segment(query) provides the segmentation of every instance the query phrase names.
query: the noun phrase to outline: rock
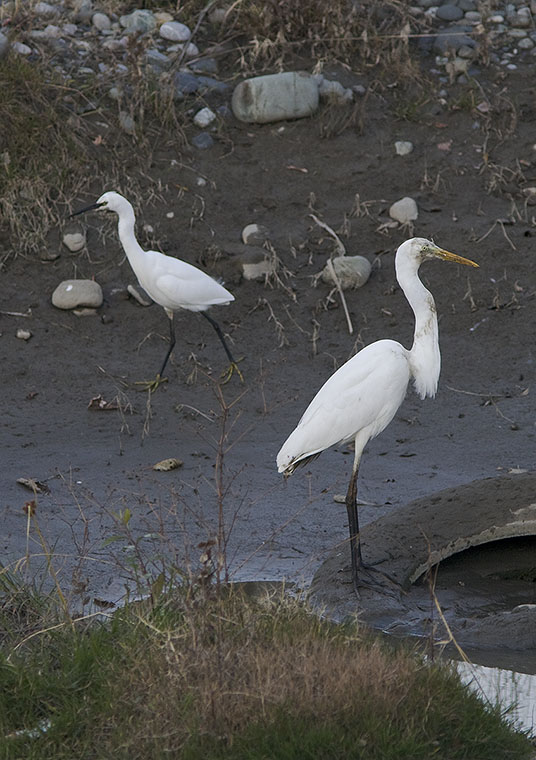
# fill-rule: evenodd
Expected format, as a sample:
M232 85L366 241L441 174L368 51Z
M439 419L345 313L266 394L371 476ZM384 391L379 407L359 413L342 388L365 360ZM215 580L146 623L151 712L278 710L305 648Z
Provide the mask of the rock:
M473 24L477 24L481 22L482 18L480 13L476 11L469 11L465 13L465 20Z
M467 34L473 28L465 26L457 26L439 30L434 40L434 49L442 54L448 54L449 51L457 51L462 45L466 45L470 47L476 47L476 43L474 39Z
M365 257L357 255L358 256L340 256L336 257L331 260L334 269L340 284L343 290L362 287L368 281L371 271L371 264ZM332 274L330 265L326 264L321 274L322 281L328 284L335 285L335 281Z
M215 91L221 94L226 94L229 89L229 85L226 83L205 75L200 75L197 77L199 85L199 88L202 94Z
M390 217L402 224L406 224L417 219L418 217L418 209L417 204L413 198L409 197L404 197L390 206L389 213Z
M123 111L119 111L119 120L121 128L128 134L135 134L135 123L132 117L127 113Z
M63 35L70 37L74 37L78 30L78 28L75 24L67 23L62 26L61 31Z
M189 72L180 71L175 74L173 81L176 95L181 99L186 95L194 93L199 89L199 81L197 77Z
M140 10L136 10L129 14L120 17L120 23L126 30L130 34L139 32L143 34L155 30L157 23L153 13L149 10L142 9Z
M224 23L227 15L227 10L223 8L215 8L210 11L209 15L209 19L212 24L216 25L220 25Z
M199 54L199 48L195 44L191 42L185 43L178 43L168 48L169 52L181 52L185 51L184 56L186 59L191 58L196 58Z
M208 126L216 120L216 115L210 108L206 107L196 113L193 120L195 125L202 129Z
M533 48L535 43L528 37L525 37L519 41L518 46L521 49L526 50L531 49Z
M50 40L59 39L61 36L61 31L59 27L55 25L47 25L44 30L31 30L29 35L32 39L48 41Z
M81 23L90 23L91 18L93 14L93 8L91 0L75 0L73 9L74 15L75 20Z
M263 280L276 272L277 266L275 259L265 249L256 247L248 247L250 248L239 256L244 279L249 280Z
M85 235L79 232L75 232L71 233L66 233L63 237L63 244L72 252L77 252L84 248L86 241Z
M318 87L313 77L305 72L284 72L284 73L261 76L246 80L236 86L232 98L232 109L235 116L239 121L258 123L265 123L287 119L295 119L311 115L318 107L319 96Z
M18 41L12 42L12 50L18 54L26 56L32 54L32 49L28 46ZM2 55L2 45L0 40L0 58ZM2 36L0 32L0 37Z
M164 71L170 68L172 63L170 59L164 54L155 48L151 48L146 51L145 56L146 62L151 66L158 71Z
M32 332L26 329L20 328L16 330L16 338L21 340L28 341L32 336Z
M202 58L188 64L189 68L193 71L200 73L207 74L217 74L219 69L218 63L216 59L212 58Z
M0 58L7 54L9 47L9 41L6 35L0 32ZM14 43L13 48L16 49L15 46L16 43ZM19 45L23 43L18 43ZM21 51L16 51L19 52Z
M213 146L214 142L213 138L207 132L202 132L192 138L191 142L193 146L199 149L207 149Z
M255 245L262 246L264 242L270 238L270 231L266 226L253 223L245 226L242 231L241 236L243 243L247 245Z
M436 13L436 17L439 19L450 22L460 20L464 15L463 10L457 6L453 4L446 4L437 8Z
M59 9L51 4L44 2L38 2L33 6L33 10L37 15L42 17L49 18L54 17L59 15Z
M65 280L58 285L52 296L52 303L55 307L66 310L82 307L97 308L101 306L103 301L103 296L101 286L96 282L92 280Z
M92 25L100 31L108 30L111 29L111 21L106 14L101 12L98 12L92 15Z
M174 21L169 21L162 24L159 30L160 36L164 39L175 42L187 42L191 36L191 31L187 25Z
M395 141L395 150L397 155L403 156L408 155L413 151L414 147L412 141Z
M108 39L103 42L102 45L103 48L112 52L121 52L125 51L128 45L128 37L123 37L119 39Z

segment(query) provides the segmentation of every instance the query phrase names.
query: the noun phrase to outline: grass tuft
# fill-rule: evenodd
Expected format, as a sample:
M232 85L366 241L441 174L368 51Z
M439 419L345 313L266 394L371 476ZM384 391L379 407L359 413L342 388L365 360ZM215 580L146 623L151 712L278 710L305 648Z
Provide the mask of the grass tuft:
M279 758L302 760L309 758L391 760L439 758L485 760L492 757L526 758L530 752L529 742L502 719L498 709L485 705L462 685L451 668L426 664L414 652L390 649L365 635L355 624L335 625L313 616L302 602L282 596L252 598L222 585L219 590L192 587L150 610L146 603L129 605L105 624L84 625L83 621L45 632L12 653L5 649L0 660L0 744L5 758L36 758L107 757L151 759L166 756L188 759Z

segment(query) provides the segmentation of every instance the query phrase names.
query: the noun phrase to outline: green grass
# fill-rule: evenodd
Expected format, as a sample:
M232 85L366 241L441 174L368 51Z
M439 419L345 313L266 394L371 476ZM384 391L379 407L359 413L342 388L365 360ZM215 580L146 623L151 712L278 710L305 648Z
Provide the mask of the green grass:
M450 667L426 664L415 652L391 649L362 633L356 625L336 625L318 619L300 602L284 598L247 599L243 594L191 589L152 610L144 604L132 604L105 623L69 622L52 630L50 619L45 620L42 632L22 642L12 635L4 643L0 657L0 757L7 759L122 758L150 760L162 757L221 760L286 760L349 759L384 760L529 758L531 743L503 720L498 709L485 704L463 686ZM36 735L14 734L37 729Z

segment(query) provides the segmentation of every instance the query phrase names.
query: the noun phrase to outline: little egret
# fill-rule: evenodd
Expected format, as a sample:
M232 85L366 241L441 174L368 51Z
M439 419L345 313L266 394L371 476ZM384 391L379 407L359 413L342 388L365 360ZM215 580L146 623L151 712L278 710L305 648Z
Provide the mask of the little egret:
M476 263L440 248L431 241L421 238L413 238L404 242L397 250L395 261L396 277L415 315L415 328L412 348L408 350L396 341L386 339L377 341L365 347L336 371L320 389L307 408L297 426L283 445L277 456L278 471L288 476L300 465L312 460L329 447L354 440L355 450L353 467L345 501L348 515L353 583L357 592L360 570L364 565L361 552L357 500L357 484L359 463L364 449L369 440L384 430L391 421L405 397L409 381L413 378L416 391L422 399L435 396L440 372L440 356L436 308L432 295L424 286L418 276L420 264L429 259L437 259L478 267Z
M135 236L135 215L131 203L117 192L111 191L105 193L94 203L76 212L72 216L78 215L91 210L112 211L118 215L118 233L123 249L140 284L154 301L163 307L169 319L170 329L170 343L161 368L155 380L147 384L150 389L155 390L161 382L165 381L163 374L175 344L174 312L179 309L200 312L214 328L224 348L230 363L227 380L235 370L242 381L242 375L231 353L218 323L205 312L213 305L227 305L234 300L234 296L213 278L189 263L156 251L142 249Z

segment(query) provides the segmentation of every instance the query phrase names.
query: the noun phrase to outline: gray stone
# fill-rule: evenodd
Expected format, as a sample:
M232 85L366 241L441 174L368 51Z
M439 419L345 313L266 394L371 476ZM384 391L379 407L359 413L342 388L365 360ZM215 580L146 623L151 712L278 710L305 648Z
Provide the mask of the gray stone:
M98 12L92 15L92 23L94 27L101 31L107 30L111 29L111 21L106 14L101 12Z
M224 94L228 92L230 86L226 83L213 78L208 76L200 75L197 79L199 87L202 93L211 92L217 92L221 94Z
M192 145L197 148L202 150L210 148L214 145L214 141L211 135L205 132L202 132L197 135L193 137L191 141Z
M294 119L309 116L317 109L319 98L318 86L312 76L304 72L286 72L278 74L266 75L245 80L235 88L232 98L232 109L235 116L239 121L258 123L267 123L287 119Z
M58 16L60 12L57 7L45 2L39 2L34 5L33 10L37 15L47 18Z
M439 7L436 12L436 17L442 20L447 21L456 21L460 19L464 16L463 10L455 5L451 4L446 4Z
M529 37L525 37L519 41L518 46L521 49L525 50L532 49L534 46L534 42Z
M472 11L476 11L477 9L476 3L472 0L460 0L457 4L459 8L460 8L465 12Z
M101 286L93 280L65 280L58 285L52 296L52 303L56 308L67 310L82 307L97 308L101 306L103 301L103 296Z
M12 42L12 50L20 55L26 56L31 54L32 50L30 47L18 41ZM2 49L2 45L1 38L5 36L0 33L0 58L3 52Z
M197 60L190 63L188 65L191 70L203 74L217 74L219 69L218 63L216 59L212 58L204 58Z
M371 265L367 257L359 256L339 256L332 259L331 263L342 289L355 289L361 287L368 281L371 271ZM322 281L328 284L336 285L329 263L322 270L321 277Z
M194 58L199 55L199 51L198 46L191 42L185 43L177 43L173 45L168 48L168 52L178 52L184 55L184 58Z
M47 25L44 30L31 30L29 34L32 39L39 40L47 41L55 39L59 39L61 36L61 31L59 27L55 25Z
M74 7L74 17L77 22L84 23L90 23L93 13L93 9L92 0L75 0Z
M390 206L389 213L390 217L402 224L406 224L417 219L418 217L418 209L417 204L413 198L409 197L404 197Z
M120 111L119 116L119 120L121 128L128 134L135 134L135 123L132 117L128 113L124 111Z
M72 252L77 252L84 248L86 241L85 235L79 232L73 232L67 233L63 236L63 244Z
M175 74L173 81L176 93L179 98L182 98L187 95L195 93L199 88L199 78L188 72L180 71Z
M409 154L413 151L414 147L412 141L395 141L395 151L397 155L404 156Z
M239 257L244 279L249 280L263 280L276 272L277 266L276 260L265 249L257 247L249 247L248 250L244 251Z
M187 25L174 21L170 21L162 24L159 30L160 36L164 39L175 42L187 42L191 36L191 31Z
M216 119L216 115L210 108L206 107L196 113L193 120L195 125L200 128L203 129L209 126Z
M141 9L143 10L136 10L129 14L120 17L120 24L126 29L127 33L145 33L153 31L156 27L157 23L154 14L149 10Z
M442 54L447 54L452 50L457 51L462 45L466 45L470 47L476 47L476 41L466 33L473 31L471 27L464 25L456 25L438 31L437 35L434 41L434 49Z
M158 71L163 71L169 69L172 63L170 59L164 54L155 48L151 48L146 51L145 56L146 62L151 66Z
M476 11L468 11L467 13L466 11L464 18L469 22L473 24L476 24L481 22L482 18L480 13Z
M265 225L259 225L255 223L252 223L245 226L242 231L241 236L243 243L247 245L251 245L262 246L264 242L270 239L270 231Z
M62 34L66 36L74 37L77 33L78 29L77 25L70 23L65 23L61 28Z

